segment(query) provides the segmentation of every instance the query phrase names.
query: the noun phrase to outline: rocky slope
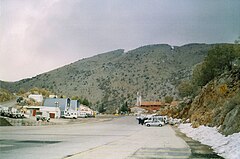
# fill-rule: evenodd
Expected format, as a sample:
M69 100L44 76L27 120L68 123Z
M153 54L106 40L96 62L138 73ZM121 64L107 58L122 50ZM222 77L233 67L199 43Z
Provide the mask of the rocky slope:
M220 76L211 81L205 86L202 89L199 95L195 97L193 101L190 99L186 99L180 104L176 107L173 107L166 109L161 110L161 114L165 114L171 116L184 119L184 120L189 119L193 127L197 127L201 125L209 126L213 127L215 126L219 128L220 132L226 135L229 135L240 131L240 74L240 70L236 69L229 72L225 72Z
M142 93L143 100L154 100L163 98L167 95L178 97L178 93L176 87L180 80L190 77L194 65L202 61L206 55L209 49L215 45L199 44L190 44L179 47L175 46L173 50L170 45L164 44L160 44L158 45L151 45L145 46L126 52L123 50L116 50L108 53L100 54L90 58L80 60L73 63L49 72L41 74L35 77L15 82L14 83L0 82L1 86L2 87L15 92L22 88L26 90L34 87L45 88L53 91L60 95L85 97L95 105L103 104L111 109L108 111L112 111L126 101L132 106L136 101L136 94L138 91Z
M217 127L221 126L220 131L227 135L240 131L240 78L240 74L239 70L235 70L237 71L226 72L216 79L212 81L205 86L202 91L194 100L189 111L191 115L190 119L194 126L202 125L217 126Z

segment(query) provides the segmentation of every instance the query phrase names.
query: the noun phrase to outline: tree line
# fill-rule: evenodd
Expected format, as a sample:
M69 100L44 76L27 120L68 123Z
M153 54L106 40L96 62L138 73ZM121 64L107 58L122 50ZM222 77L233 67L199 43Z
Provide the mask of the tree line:
M240 44L221 44L215 46L211 49L209 50L207 55L202 63L196 65L194 69L193 70L192 79L183 81L178 85L179 95L182 97L190 96L194 96L198 94L199 90L209 82L220 75L226 71L230 71L236 69L240 71Z

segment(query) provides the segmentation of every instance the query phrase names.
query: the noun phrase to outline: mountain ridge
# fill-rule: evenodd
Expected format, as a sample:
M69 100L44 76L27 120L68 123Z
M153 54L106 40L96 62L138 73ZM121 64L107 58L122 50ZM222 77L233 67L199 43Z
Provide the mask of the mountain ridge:
M111 112L122 103L127 101L130 105L134 105L136 98L136 93L141 92L144 100L157 100L163 98L167 95L173 96L176 100L178 97L178 92L176 88L180 80L187 79L191 76L193 66L202 61L207 54L208 50L217 44L200 44L194 43L181 46L173 46L166 44L156 44L143 46L126 52L122 49L119 49L96 55L92 57L82 59L48 72L38 75L34 77L10 83L1 81L1 87L5 88L13 92L17 92L20 88L27 90L33 87L45 88L51 90L59 95L74 96L80 96L89 99L96 107L100 104L103 104L110 108L109 111Z

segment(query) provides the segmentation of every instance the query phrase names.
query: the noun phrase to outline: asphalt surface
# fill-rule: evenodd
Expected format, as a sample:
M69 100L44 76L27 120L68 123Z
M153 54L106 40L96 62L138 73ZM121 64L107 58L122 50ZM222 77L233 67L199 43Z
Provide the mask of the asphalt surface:
M1 105L5 107L14 107L16 104L16 99L15 99L8 101L4 102L0 102L0 106Z
M135 117L128 116L128 117L115 118L111 120L105 121L96 120L93 122L78 122L70 124L60 125L36 126L24 126L4 127L0 127L0 158L8 159L10 158L33 159L31 158L40 159L52 159L69 158L73 159L78 158L82 159L86 158L90 159L95 158L102 159L100 158L109 159L121 159L125 158L129 159L142 158L188 158L190 154L189 146L179 137L175 135L175 131L168 125L161 127L148 127L139 125Z

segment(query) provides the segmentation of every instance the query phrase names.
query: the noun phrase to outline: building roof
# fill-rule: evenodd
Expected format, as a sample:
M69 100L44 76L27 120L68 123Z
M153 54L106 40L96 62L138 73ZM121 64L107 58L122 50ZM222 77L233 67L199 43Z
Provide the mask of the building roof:
M43 100L43 96L41 95L35 94L31 94L27 97L33 99L38 102L42 102Z
M58 107L50 107L42 106L40 109L40 111L52 111L53 112L60 111L60 108Z
M141 106L162 106L166 104L163 102L150 101L148 102L141 102Z
M43 103L43 106L50 107L55 107L59 106L60 110L63 111L65 110L65 106L67 105L67 99L65 98L46 98Z
M179 101L172 101L171 103L159 102L151 101L147 101L149 102L143 102L142 101L141 106L163 106L167 105L176 106L178 105Z
M29 109L39 109L43 106L27 106L24 108Z
M66 106L67 106L67 98L46 98L43 103L43 106L50 107L59 107L61 111L64 111ZM70 100L70 109L75 110L77 110L78 104L79 104L77 100Z

